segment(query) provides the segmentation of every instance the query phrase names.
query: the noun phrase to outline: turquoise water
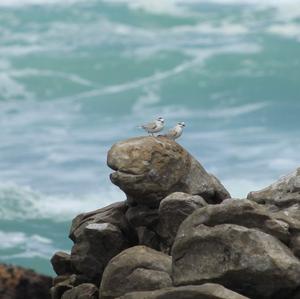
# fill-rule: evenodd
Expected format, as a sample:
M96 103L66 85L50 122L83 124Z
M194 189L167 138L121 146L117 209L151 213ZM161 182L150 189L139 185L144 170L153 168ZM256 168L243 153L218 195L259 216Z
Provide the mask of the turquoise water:
M213 1L189 0L108 0L104 1L0 0L0 261L28 266L44 273L53 274L48 259L57 250L70 250L71 244L67 237L71 219L79 213L95 209L124 198L123 194L109 182L110 171L106 165L106 152L115 141L143 134L137 127L141 123L163 115L169 128L179 121L186 121L187 127L179 142L201 161L207 170L215 173L234 196L244 198L249 191L259 189L300 165L300 147L299 138L300 116L300 1L217 0Z

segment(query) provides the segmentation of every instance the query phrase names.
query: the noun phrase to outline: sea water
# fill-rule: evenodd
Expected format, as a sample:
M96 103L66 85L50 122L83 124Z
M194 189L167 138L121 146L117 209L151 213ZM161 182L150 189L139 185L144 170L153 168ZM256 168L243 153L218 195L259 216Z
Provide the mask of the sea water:
M214 173L235 197L244 198L249 191L260 189L300 165L300 116L300 0L216 0L212 1L192 0L63 0L0 0L0 262L23 265L44 273L53 274L48 258L57 250L70 250L72 244L67 238L71 220L77 214L99 208L116 201L124 200L124 194L108 180L110 171L106 164L106 154L111 145L119 140L146 134L136 127L142 123L160 116L165 117L167 129L182 120L187 124L183 135L178 141L199 160L208 171Z

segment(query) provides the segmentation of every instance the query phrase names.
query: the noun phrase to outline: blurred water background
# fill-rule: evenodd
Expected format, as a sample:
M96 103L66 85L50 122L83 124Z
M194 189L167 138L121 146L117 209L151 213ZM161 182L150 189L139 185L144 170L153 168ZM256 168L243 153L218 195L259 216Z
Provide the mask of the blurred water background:
M300 116L300 0L216 0L212 1L192 0L19 0L0 0L0 261L31 267L43 273L52 274L49 258L57 250L70 250L71 244L67 237L71 219L79 213L102 207L112 202L124 199L124 194L111 184L108 177L110 171L106 165L106 153L110 146L118 140L143 134L135 126L162 115L170 128L178 121L185 121L187 125L184 135L179 141L211 172L217 175L234 196L244 198L249 191L259 189L300 165L300 147L299 138Z

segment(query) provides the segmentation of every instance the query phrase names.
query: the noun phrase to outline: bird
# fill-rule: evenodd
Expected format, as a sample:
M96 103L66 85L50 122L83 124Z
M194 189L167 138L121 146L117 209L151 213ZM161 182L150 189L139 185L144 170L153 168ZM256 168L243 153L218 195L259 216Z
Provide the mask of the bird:
M184 122L178 122L175 127L174 127L167 132L168 133L164 135L164 136L170 139L174 140L178 138L182 135L183 129L186 126Z
M164 119L161 117L160 117L155 120L156 121L150 122L146 124L141 125L140 128L144 129L145 131L153 136L154 136L154 133L157 133L163 130L164 126Z

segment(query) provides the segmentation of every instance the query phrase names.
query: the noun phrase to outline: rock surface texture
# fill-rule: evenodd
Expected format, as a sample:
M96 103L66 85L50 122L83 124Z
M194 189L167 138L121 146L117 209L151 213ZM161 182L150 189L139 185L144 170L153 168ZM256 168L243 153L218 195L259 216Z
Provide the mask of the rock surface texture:
M52 282L51 277L44 276L38 274L33 271L19 267L0 264L0 298L3 299L46 299L50 298L50 294L49 290L51 286Z
M198 286L193 285L191 286L171 287L155 291L141 292L135 292L127 294L118 299L249 299L249 298L236 293L227 289L222 286L217 284L208 283Z
M108 154L107 165L116 171L111 174L111 181L121 188L126 194L130 202L151 206L158 206L160 201L169 194L178 191L201 196L210 203L219 203L224 199L230 197L229 193L215 177L207 173L203 167L182 147L174 141L164 137L138 137L117 143L111 148Z
M100 289L100 298L105 299L112 299L120 296L126 293L134 291L153 290L167 287L172 285L171 274L171 257L162 253L144 246L135 246L124 251L112 259L107 266L104 272Z
M300 220L300 167L289 175L284 176L276 182L269 186L259 191L251 192L248 194L247 198L254 201L258 203L266 206L266 208L273 212L283 211L287 216L293 217L296 219Z
M117 143L109 150L107 162L114 171L110 179L126 193L126 200L92 212L79 215L73 220L69 236L74 243L71 254L59 252L54 255L51 260L54 269L58 276L54 278L51 293L52 299L215 299L300 299L300 169L261 191L250 192L247 199L231 199L229 194L217 178L209 174L205 170L185 149L175 142L164 137L139 137Z

